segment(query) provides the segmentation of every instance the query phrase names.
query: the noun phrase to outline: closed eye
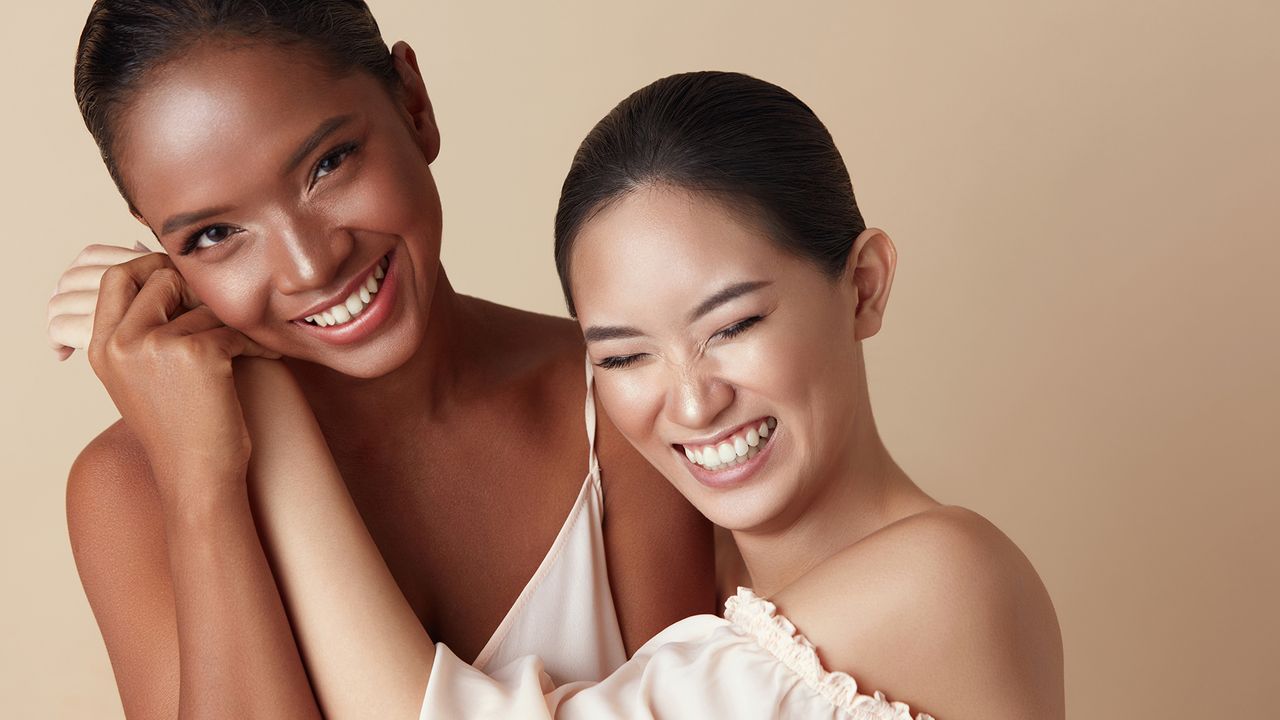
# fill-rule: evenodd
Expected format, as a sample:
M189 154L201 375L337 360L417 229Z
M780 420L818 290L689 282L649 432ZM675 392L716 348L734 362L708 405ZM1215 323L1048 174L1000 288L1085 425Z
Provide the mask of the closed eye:
M595 363L597 367L608 370L619 369L625 368L631 366L641 358L644 354L634 354L626 356L613 356L607 357Z
M753 316L742 320L718 332L714 337L718 337L724 339L731 339L741 334L765 318L762 316Z

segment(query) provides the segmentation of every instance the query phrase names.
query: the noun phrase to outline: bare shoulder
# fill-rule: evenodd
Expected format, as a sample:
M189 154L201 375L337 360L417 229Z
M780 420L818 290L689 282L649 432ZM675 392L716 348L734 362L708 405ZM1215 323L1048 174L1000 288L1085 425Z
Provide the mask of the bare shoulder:
M105 641L126 714L131 717L176 717L178 694L176 617L161 512L143 449L122 422L115 423L87 445L75 461L69 475L66 494L68 526L74 558L87 597Z
M817 647L826 668L850 673L865 692L880 691L914 709L945 719L1064 718L1061 635L1053 605L1035 569L1013 541L979 514L959 507L940 507L897 521L832 557L775 597L779 607Z

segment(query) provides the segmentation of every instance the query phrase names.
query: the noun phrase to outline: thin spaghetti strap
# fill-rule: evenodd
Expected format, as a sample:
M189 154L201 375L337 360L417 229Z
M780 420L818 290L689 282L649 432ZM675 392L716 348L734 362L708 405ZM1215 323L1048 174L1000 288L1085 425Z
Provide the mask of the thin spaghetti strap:
M593 367L589 355L585 357L586 379L587 384L585 406L585 420L589 445L589 472L594 482L600 487L600 480L599 465L595 449L596 423L596 411L594 399L593 374Z

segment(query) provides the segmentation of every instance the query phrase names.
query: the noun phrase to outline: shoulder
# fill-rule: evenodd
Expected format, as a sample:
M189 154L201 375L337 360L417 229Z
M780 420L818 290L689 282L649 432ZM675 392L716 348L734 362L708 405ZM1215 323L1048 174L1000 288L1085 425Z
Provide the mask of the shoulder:
M73 541L78 530L84 530L79 521L90 521L106 514L118 505L132 506L137 501L154 500L149 465L143 448L122 421L117 421L97 436L80 452L69 473L66 500Z
M1034 568L1013 542L982 516L959 507L940 507L897 521L832 557L776 597L780 609L815 643L826 668L851 673L867 693L878 690L921 711L952 720L967 718L1063 717L1061 636L1052 603Z
M108 651L126 713L131 716L172 716L176 711L178 681L176 623L162 515L144 451L123 422L117 422L89 443L79 455L69 474L66 497L68 528L76 567Z

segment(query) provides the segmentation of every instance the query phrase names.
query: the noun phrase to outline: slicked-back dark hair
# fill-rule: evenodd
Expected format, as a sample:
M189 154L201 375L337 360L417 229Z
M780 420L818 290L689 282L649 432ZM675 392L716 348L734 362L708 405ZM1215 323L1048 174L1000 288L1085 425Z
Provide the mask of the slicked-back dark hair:
M86 125L98 145L107 168L124 197L128 197L114 153L115 118L149 71L171 60L193 44L205 38L299 46L312 51L337 74L363 70L395 89L398 79L389 50L364 0L96 0L90 11L77 50L74 81L76 99Z
M573 244L585 223L605 207L639 188L665 185L702 194L755 214L781 248L811 262L833 279L842 273L855 238L865 229L847 169L827 129L808 106L782 87L739 73L704 71L667 76L631 94L595 125L579 148L564 183L555 220L555 260L570 314L577 316L569 281Z

